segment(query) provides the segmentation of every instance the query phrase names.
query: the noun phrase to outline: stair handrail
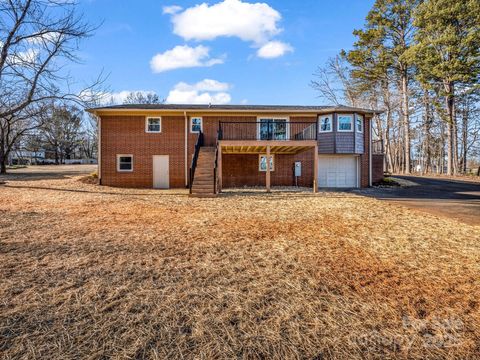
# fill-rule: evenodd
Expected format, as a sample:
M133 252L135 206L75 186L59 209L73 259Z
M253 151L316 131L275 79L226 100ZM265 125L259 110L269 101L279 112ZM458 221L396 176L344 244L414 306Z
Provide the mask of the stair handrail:
M195 144L193 157L192 158L191 165L189 171L189 192L191 195L192 191L193 181L198 158L200 150L200 149L203 145L203 140L204 136L202 131L199 131L197 139Z

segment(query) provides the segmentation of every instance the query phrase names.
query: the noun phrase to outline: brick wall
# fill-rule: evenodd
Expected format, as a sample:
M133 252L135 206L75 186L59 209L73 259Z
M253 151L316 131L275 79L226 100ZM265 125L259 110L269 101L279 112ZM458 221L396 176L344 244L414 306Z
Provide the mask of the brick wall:
M370 132L370 127L371 119L367 118L366 117L364 127L364 153L360 157L360 187L369 187L369 164L370 144L369 140Z
M143 187L148 188L153 186L153 155L169 155L170 187L185 187L184 154L184 118L175 116L162 116L161 133L145 133L145 116L102 116L101 121L101 176L103 185L125 187ZM117 172L116 154L133 154L133 172Z
M372 154L372 181L374 184L382 181L384 177L384 155L382 154Z

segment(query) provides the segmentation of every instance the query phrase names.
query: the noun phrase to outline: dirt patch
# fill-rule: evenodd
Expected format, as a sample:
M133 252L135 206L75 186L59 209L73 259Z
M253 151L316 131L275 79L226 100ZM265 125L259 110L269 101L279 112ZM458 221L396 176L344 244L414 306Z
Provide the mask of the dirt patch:
M338 359L391 358L478 358L480 334L480 228L433 216L349 193L262 193L228 195L212 199L189 198L184 190L165 191L109 188L80 182L74 179L19 181L0 187L0 358L279 358L334 358Z

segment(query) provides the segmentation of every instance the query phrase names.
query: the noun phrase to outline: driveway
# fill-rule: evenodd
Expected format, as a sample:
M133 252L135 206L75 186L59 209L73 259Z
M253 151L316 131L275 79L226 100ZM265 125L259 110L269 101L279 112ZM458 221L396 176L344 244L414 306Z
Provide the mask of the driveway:
M457 180L443 179L413 176L394 176L397 178L403 179L415 183L414 186L394 188L372 188L359 191L363 194L379 199L401 204L407 207L415 209L419 209L436 215L449 217L471 225L480 225L480 183Z

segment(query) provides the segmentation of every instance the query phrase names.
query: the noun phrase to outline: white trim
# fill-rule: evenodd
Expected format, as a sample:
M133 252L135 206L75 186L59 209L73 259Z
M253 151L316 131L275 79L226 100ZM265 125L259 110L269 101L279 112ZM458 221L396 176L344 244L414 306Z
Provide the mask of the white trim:
M133 155L131 154L117 154L116 157L117 161L116 162L117 164L116 169L117 167L117 172L133 172L134 161L133 160ZM120 157L131 157L131 169L127 170L123 169L120 169Z
M101 149L101 117L94 115L96 117L97 121L97 173L100 186L102 178L101 175L102 174L101 169L102 164Z
M189 178L188 177L188 118L187 113L188 112L184 111L184 133L185 137L184 146L185 144L184 151L184 160L185 182L185 187L188 187Z
M354 132L354 124L355 126L353 119L354 121L354 116L351 114L337 114L337 132ZM350 117L351 121L351 129L349 130L341 130L340 127L340 120L339 118L343 116L346 117Z
M318 132L321 133L329 133L333 131L333 114L326 114L324 115L320 115L317 117L318 127ZM330 122L330 130L322 130L321 127L321 118L329 118Z
M364 124L365 124L364 120L365 120L364 116L359 114L355 114L355 132L358 133L363 133L364 131ZM357 127L357 120L361 120L361 130L359 131Z
M261 172L267 172L267 169L263 170L261 168L261 158L263 157L267 157L267 154L259 154L258 157L258 171ZM275 170L275 159L274 154L270 154L270 156L272 159L272 169L270 169L270 173L271 172ZM268 158L267 161L267 168L269 164L268 163Z
M257 116L257 140L261 140L260 137L260 130L261 120L265 120L270 119L273 121L278 120L285 120L286 122L286 138L285 140L281 139L272 139L275 140L282 141L289 140L290 138L290 116L274 115L270 115L272 116Z
M145 132L148 133L161 133L162 131L162 117L160 116L147 116L145 119ZM151 119L158 119L159 121L159 131L151 131L147 128L149 128L149 120Z
M199 131L193 131L192 128L193 125L192 120L195 119L199 119L201 120L200 125L200 131L203 132L203 117L199 116L194 116L190 117L189 125L190 129L189 128L190 133L199 133Z
M357 170L356 181L356 187L359 188L360 188L361 174L361 159L359 155L357 155L356 158L356 166Z

